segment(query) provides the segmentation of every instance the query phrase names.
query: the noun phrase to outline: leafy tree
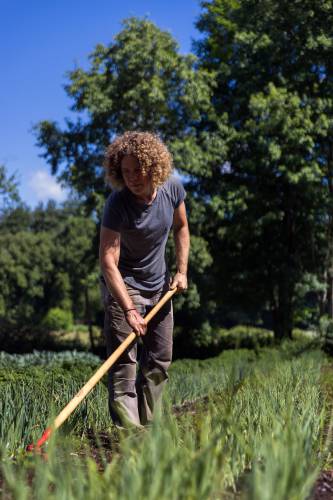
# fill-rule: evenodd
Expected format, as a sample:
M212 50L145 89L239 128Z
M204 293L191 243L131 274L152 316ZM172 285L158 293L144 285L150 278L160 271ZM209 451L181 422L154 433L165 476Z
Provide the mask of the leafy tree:
M3 234L10 233L14 234L16 232L29 230L31 229L32 217L31 211L29 207L23 203L18 203L20 204L5 208L1 213L0 218L0 233Z
M64 300L67 298L70 302L73 314L75 318L89 318L92 322L92 317L88 315L87 310L88 305L87 300L87 289L93 285L86 282L89 273L96 269L97 263L97 254L94 253L94 239L96 231L96 225L92 218L82 217L75 215L70 215L63 223L56 234L56 248L57 250L55 258L56 268L61 272L58 272L54 283L56 290L53 296L55 300L58 290L58 297ZM97 274L96 273L94 287L98 286ZM67 288L67 295L64 294Z
M233 300L253 314L266 304L273 313L275 334L278 338L291 335L296 287L306 273L323 273L321 262L325 262L330 285L332 213L331 181L333 163L331 138L332 124L332 32L333 6L331 1L279 2L272 0L257 2L250 0L215 0L201 3L204 10L196 26L204 35L195 45L201 68L215 75L212 102L216 113L200 123L196 134L189 134L186 143L189 156L201 151L206 152L206 170L202 169L203 155L199 154L194 179L211 215L212 246L218 287L224 301ZM324 235L328 236L327 252L323 250Z
M35 234L27 232L18 232L14 234L0 234L1 251L0 256L0 281L1 285L0 296L0 322L1 332L10 334L11 329L21 329L30 330L34 318L38 322L42 317L45 310L45 296L47 280L54 267L52 260L52 242L46 233Z
M195 60L194 56L182 56L177 53L178 46L170 34L162 31L149 21L131 18L123 22L124 27L109 46L97 45L90 57L91 64L88 70L78 68L68 73L69 81L65 88L68 94L73 100L72 110L78 113L77 121L66 120L66 130L62 130L55 122L42 121L36 128L39 146L44 149L43 156L52 167L52 172L84 198L88 207L99 214L104 202L106 190L103 178L102 164L105 148L116 135L129 129L144 130L152 130L159 133L164 140L172 142L175 137L180 137L191 124L200 118L200 111L209 107L209 97L207 84L208 74L204 71L198 75L194 68Z
M90 270L97 262L92 250L96 228L96 221L83 215L81 207L70 202L61 207L50 201L46 206L40 205L33 211L27 209L24 229L22 229L22 218L17 217L18 209L13 210L15 218L9 211L3 219L0 235L1 252L0 261L0 326L3 342L7 342L11 339L17 339L16 334L27 340L31 340L39 334L40 328L45 326L44 320L50 310L60 309L65 317L73 316L77 319L85 320L89 323L94 323L101 307L95 299L95 294L90 290L98 288L97 272L94 283L92 278L87 281ZM20 207L22 214L24 209Z
M229 177L229 196L236 198L242 192L238 200L243 202L232 210L232 223L225 236L227 246L233 250L224 264L229 264L229 284L240 293L254 297L254 305L259 297L263 304L267 303L273 315L275 332L279 338L285 335L291 336L296 285L302 281L305 272L319 272L318 260L321 254L322 237L324 226L323 198L320 167L313 145L317 137L326 132L320 127L320 118L310 105L306 105L297 95L270 85L267 92L253 95L249 104L249 117L244 123L244 127L237 135L237 144L246 144L251 152L250 156L237 163ZM234 268L231 263L238 261L238 267Z
M107 192L103 177L102 163L105 148L116 135L130 129L155 131L178 154L174 161L178 171L185 172L187 157L181 155L179 145L189 130L194 130L202 115L208 115L211 107L209 86L210 74L204 70L196 71L196 58L192 55L184 56L179 54L177 44L170 34L162 31L149 21L131 18L124 21L123 29L109 46L98 45L90 56L90 67L86 70L78 68L70 72L66 91L73 101L72 110L77 112L77 121L67 120L64 131L55 123L44 121L37 126L38 145L43 149L43 156L51 166L53 172L84 200L88 213L93 213L99 220ZM190 289L182 306L183 312L179 320L185 325L195 309L206 302L205 271L212 261L204 234L198 227L196 209L200 210L189 185L188 202L191 230L194 235L191 254ZM173 255L171 246L168 255Z
M15 175L8 176L5 166L0 165L0 214L5 210L12 206L16 204L20 201L17 182L15 176Z

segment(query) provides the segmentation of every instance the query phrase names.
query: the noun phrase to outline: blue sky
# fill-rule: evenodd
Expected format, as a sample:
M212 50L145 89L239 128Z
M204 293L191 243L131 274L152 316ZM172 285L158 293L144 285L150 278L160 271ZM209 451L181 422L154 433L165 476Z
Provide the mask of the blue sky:
M67 97L63 88L66 81L66 73L76 65L87 67L87 57L97 43L110 44L113 36L121 30L121 21L130 16L146 17L156 23L161 29L169 31L179 43L181 54L190 52L192 39L198 37L194 24L200 12L199 0L98 0L94 2L86 0L27 1L0 0L1 12L0 56L1 66L0 93L0 164L4 164L10 174L16 173L22 199L33 207L40 201L46 202L50 197L60 202L66 198L66 194L50 175L49 168L43 159L39 158L40 151L35 144L35 138L32 132L32 126L42 119L55 120L62 125L65 116L70 116L70 101Z

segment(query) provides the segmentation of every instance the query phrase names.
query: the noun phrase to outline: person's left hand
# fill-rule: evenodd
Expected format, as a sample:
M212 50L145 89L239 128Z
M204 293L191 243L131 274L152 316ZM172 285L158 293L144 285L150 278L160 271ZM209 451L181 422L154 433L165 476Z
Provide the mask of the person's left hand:
M173 278L172 282L170 286L171 289L177 288L177 293L180 293L186 291L188 287L187 275L184 273L177 272Z

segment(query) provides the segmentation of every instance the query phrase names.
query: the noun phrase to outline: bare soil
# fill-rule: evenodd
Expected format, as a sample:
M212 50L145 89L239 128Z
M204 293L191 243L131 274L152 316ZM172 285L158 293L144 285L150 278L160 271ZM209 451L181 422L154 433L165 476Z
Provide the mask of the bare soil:
M320 474L315 484L312 500L333 500L333 469L330 470L324 471L323 470Z

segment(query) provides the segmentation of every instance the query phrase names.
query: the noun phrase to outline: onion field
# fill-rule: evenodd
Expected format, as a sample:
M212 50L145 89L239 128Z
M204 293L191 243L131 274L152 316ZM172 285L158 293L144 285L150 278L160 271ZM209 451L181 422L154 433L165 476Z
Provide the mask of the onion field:
M331 445L332 423L331 416L333 364L323 352L308 341L285 342L280 348L263 348L256 351L243 349L226 351L218 357L202 361L196 360L175 361L170 371L170 379L160 412L152 428L142 431L120 432L113 427L108 416L106 378L102 380L63 426L51 437L42 454L26 453L26 446L39 438L52 419L67 403L102 362L96 357L86 353L36 353L23 356L0 354L0 497L6 499L115 499L234 499L239 498L268 500L326 498L320 478L332 465Z

